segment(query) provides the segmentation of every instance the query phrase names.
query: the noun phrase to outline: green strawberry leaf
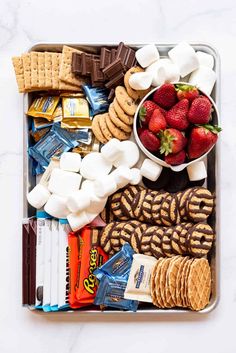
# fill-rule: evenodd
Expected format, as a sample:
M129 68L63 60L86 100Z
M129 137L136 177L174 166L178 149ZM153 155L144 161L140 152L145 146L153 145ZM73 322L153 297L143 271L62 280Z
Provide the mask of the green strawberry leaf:
M216 125L212 125L208 124L202 125L197 124L196 126L201 127L203 127L211 132L215 134L217 134L222 131L222 128Z
M197 89L196 87L187 85L185 84L177 84L175 85L176 91L184 91L186 92L191 91Z

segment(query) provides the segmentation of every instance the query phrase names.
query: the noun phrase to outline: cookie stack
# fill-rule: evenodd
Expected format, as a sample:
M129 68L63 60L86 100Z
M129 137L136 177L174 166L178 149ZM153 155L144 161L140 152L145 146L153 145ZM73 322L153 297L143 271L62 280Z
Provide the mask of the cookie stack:
M214 198L211 192L207 189L203 187L195 187L179 192L176 194L172 194L162 190L157 191L146 189L138 185L137 186L129 185L126 189L120 190L111 197L109 207L115 218L122 221L132 219L152 224L167 226L169 227L178 224L182 221L188 221L196 223L201 222L205 222L212 212L214 204Z
M215 235L211 226L205 223L200 223L194 224L189 222L179 223L178 225L171 227L166 227L154 226L135 220L117 222L113 221L107 224L103 229L100 235L100 245L106 253L112 255L120 250L121 248L126 242L130 244L136 253L140 253L158 258L163 257L172 257L178 255L189 255L195 257L202 257L208 254L208 253L212 247Z
M206 259L189 259L188 257L176 256L175 257L166 259L160 258L154 268L151 279L151 293L153 304L160 308L165 308L182 307L197 311L204 309L207 305L209 303L211 290L211 272L209 264Z

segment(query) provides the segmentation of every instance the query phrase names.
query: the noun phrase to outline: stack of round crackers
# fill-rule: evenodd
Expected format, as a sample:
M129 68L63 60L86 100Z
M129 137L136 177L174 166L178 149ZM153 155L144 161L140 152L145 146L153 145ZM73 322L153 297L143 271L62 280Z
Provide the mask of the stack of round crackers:
M211 291L211 272L209 264L207 260L203 258L199 259L191 259L187 257L177 256L171 258L160 258L157 262L153 270L151 280L151 293L153 304L160 308L165 308L182 307L197 311L204 309L207 305L209 303Z
M130 221L111 222L106 225L101 232L100 237L100 245L106 253L112 255L120 250L122 246L126 242L130 244L136 253L140 253L158 258L163 257L173 257L177 255L190 255L194 257L202 257L208 254L208 253L212 247L215 235L212 228L207 223L199 223L195 224L188 222L180 223L176 226L170 227L153 226L149 224L143 223L137 220L128 220Z

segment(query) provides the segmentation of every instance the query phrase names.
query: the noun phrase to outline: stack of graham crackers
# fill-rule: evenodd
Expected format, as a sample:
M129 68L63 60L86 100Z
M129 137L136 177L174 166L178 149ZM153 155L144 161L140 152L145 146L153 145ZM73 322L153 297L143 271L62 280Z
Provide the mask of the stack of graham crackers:
M66 90L81 91L81 85L84 84L84 80L73 74L71 70L72 58L72 53L82 53L81 51L67 46L63 46L62 53L52 52L37 52L33 51L29 53L26 53L18 57L13 57L12 59L19 91L21 93L39 90Z

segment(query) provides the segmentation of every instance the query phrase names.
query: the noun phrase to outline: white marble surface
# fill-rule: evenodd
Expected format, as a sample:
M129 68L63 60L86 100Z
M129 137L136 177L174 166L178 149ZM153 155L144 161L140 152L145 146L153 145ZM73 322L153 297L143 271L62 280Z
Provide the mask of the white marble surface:
M196 353L210 351L217 353L236 353L235 328L236 300L236 264L235 205L236 185L235 180L236 166L235 150L236 120L235 116L236 102L235 95L236 85L235 43L236 29L236 4L234 0L185 1L155 0L118 0L112 1L98 0L83 1L75 0L63 2L52 0L0 0L0 135L0 188L1 202L0 269L1 286L0 295L0 353L32 352L36 353L65 352L125 352L187 352ZM222 193L221 206L221 300L216 310L209 315L200 317L188 317L135 318L135 316L120 318L108 317L100 318L65 315L46 316L34 314L21 307L21 240L22 190L22 98L17 92L10 57L21 53L36 42L109 42L122 40L128 42L177 42L184 39L195 42L209 42L218 49L222 62L222 79L221 112L223 128L221 150L222 164L221 187Z

